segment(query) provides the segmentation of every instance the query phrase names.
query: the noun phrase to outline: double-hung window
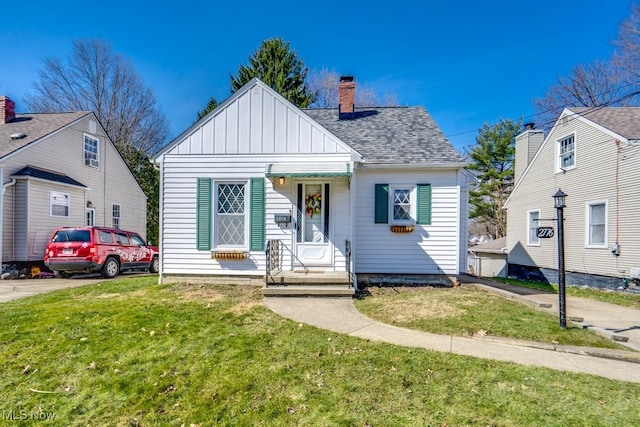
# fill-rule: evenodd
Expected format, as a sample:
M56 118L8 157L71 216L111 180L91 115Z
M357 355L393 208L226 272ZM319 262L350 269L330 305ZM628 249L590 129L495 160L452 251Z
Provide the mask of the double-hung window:
M576 164L575 148L575 133L568 136L558 140L557 143L558 163L557 168L559 172L564 171L568 169L574 168Z
M70 213L70 194L56 191L50 191L50 216L55 217L69 217Z
M92 167L99 167L99 140L91 135L84 134L84 165Z
M214 228L214 243L216 247L225 248L246 248L247 236L247 214L246 183L216 183L216 200L215 205L216 225Z
M196 192L196 244L198 250L236 250L263 251L265 242L265 179L261 177L240 181L215 180L208 178L198 178Z
M528 212L528 235L527 244L534 246L540 245L540 239L537 235L537 229L540 225L540 210L532 210Z
M427 225L431 224L431 184L375 184L375 193L374 220L376 224L407 225L420 224Z
M607 247L607 201L595 201L593 202L588 202L586 208L586 215L587 217L585 235L586 233L586 246L594 248L603 248Z
M112 228L119 229L121 228L121 205L119 204L113 204L112 207L112 212L111 216Z

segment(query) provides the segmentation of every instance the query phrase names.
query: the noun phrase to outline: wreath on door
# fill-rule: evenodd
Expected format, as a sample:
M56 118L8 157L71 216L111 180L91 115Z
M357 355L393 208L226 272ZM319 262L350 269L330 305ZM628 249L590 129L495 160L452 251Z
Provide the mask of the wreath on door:
M321 210L321 194L319 193L307 195L305 199L306 213L310 218L315 214L320 214Z

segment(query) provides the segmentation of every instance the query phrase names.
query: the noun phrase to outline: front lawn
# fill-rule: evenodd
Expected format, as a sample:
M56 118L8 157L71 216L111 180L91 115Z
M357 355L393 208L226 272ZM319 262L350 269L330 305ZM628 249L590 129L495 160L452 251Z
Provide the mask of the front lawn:
M463 425L537 426L542 425L634 425L639 417L640 385L595 377L371 342L326 331L284 319L262 306L259 289L243 286L156 285L154 277L132 277L0 304L0 379L2 420L39 419L38 425L146 426L151 425L189 426L234 425L353 425L358 426Z
M357 300L356 305L358 309L368 316L382 322L413 329L417 329L433 333L463 336L484 335L569 345L622 349L628 349L590 331L569 325L567 329L561 329L556 316L510 300L494 293L472 285L451 288L425 287L373 287L367 288L369 295Z

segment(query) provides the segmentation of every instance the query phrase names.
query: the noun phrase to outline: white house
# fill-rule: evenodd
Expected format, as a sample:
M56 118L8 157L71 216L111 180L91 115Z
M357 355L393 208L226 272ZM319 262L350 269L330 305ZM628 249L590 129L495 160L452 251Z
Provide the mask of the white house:
M2 183L0 201L0 257L3 263L36 264L43 260L46 243L56 228L66 226L100 225L132 230L144 235L146 231L146 196L92 112L16 114L14 101L0 95L0 179Z
M161 280L183 276L206 278L229 277L264 280L272 288L312 274L314 283L325 282L383 282L399 275L406 280L425 280L443 283L466 269L467 175L463 172L464 162L423 107L354 108L355 83L347 76L340 83L340 109L298 109L257 78L252 80L170 143L153 158L161 172Z
M557 282L558 257L557 229L553 238L539 238L536 232L538 226L557 227L553 196L559 188L567 194L564 212L565 267L567 284L614 288L634 285L630 280L640 276L640 199L640 107L611 107L607 108L565 108L547 136L542 131L529 127L516 138L515 188L506 203L508 222L508 234L507 239L509 274L525 278L534 278Z

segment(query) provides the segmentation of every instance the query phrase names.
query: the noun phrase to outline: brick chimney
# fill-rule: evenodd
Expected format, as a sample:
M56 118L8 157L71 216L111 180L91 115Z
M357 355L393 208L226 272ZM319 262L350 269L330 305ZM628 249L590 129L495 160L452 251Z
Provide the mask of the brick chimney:
M0 96L0 124L4 124L13 121L15 118L15 103L6 96Z
M355 84L353 76L341 76L338 88L339 102L339 119L351 119L355 118Z

